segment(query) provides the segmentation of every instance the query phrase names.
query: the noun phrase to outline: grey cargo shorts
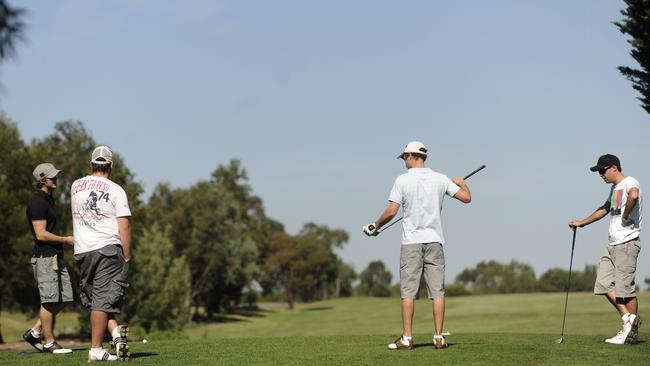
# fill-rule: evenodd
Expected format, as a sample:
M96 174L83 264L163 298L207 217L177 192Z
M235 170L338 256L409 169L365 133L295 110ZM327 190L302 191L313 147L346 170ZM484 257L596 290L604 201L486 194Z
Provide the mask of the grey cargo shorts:
M88 252L75 255L75 258L79 267L81 280L80 287L80 298L82 305L91 310L96 310L108 313L119 313L122 307L125 291L128 286L127 278L128 274L128 264L124 260L122 247L117 245L108 245L102 248Z

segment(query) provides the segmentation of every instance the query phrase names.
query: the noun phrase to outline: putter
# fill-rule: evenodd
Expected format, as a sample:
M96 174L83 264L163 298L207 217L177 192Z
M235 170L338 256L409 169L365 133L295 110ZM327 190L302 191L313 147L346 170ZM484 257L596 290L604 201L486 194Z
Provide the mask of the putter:
M470 173L463 178L465 180L469 178L480 171L486 167L486 165L483 165L481 166ZM384 227L381 231L379 231L377 235L381 233L389 228L395 224L403 219L403 216Z
M568 279L566 288L566 293L564 309L564 313L561 333L561 337L555 340L555 344L560 344L564 343L563 332L564 334L565 323L567 311L568 299L569 294L571 277L572 267L572 263L576 236L577 228L574 227L571 251L570 265Z

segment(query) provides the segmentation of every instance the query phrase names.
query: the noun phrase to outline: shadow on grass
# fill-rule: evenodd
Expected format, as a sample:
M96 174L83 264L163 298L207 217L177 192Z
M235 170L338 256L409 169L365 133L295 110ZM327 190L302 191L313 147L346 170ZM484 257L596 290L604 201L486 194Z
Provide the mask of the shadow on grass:
M130 357L130 360L134 360L140 358L150 357L152 356L156 356L160 355L158 353L150 352L134 352L136 353L132 353Z
M334 308L331 306L322 306L324 307L319 307L307 308L302 310L303 312L316 311L321 311L330 310Z
M199 323L220 323L243 322L248 322L249 320L243 318L257 318L266 317L266 313L270 313L274 311L261 309L256 306L247 306L245 307L240 307L230 312L218 313L209 316L206 314L195 314L192 318L193 321Z

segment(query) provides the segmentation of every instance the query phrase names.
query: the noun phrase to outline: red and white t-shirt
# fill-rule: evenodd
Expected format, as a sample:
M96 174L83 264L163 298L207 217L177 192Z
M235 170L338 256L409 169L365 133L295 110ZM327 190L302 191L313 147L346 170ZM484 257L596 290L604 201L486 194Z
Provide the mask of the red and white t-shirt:
M128 200L125 191L119 185L104 177L87 176L73 182L71 189L71 204L73 224L74 248L74 253L79 254L102 248L108 245L122 245L117 222L117 218L131 216Z

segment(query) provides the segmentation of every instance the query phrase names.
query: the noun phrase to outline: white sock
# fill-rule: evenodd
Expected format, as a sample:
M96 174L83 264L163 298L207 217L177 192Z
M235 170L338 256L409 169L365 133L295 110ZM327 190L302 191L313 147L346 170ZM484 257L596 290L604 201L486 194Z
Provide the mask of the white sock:
M49 342L51 343L44 344L43 347L48 348L46 347L50 347L52 346L54 342Z
M32 328L31 331L32 336L37 337L37 338L41 336L41 332L39 331L37 331Z
M624 323L628 321L630 315L632 314L629 313L627 313L623 315L622 318L622 319Z
M120 326L116 327L111 331L112 338L115 339L119 337L120 337L119 327Z
M90 351L91 352L97 355L97 354L101 354L104 351L102 347L98 347L100 348L91 348Z
M407 344L406 345L410 344L410 342L412 338L413 337L408 336L408 337L403 335L402 338L403 343Z

